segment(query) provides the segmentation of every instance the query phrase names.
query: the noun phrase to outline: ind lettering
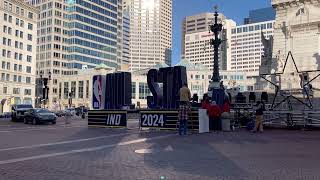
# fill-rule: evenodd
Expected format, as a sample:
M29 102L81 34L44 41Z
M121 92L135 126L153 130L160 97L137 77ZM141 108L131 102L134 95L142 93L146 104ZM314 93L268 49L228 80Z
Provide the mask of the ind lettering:
M116 115L113 114L111 115L110 116L110 122L109 120L110 125L114 125L115 121L116 116L115 118Z
M121 115L116 115L116 118L115 125L120 125L121 119Z

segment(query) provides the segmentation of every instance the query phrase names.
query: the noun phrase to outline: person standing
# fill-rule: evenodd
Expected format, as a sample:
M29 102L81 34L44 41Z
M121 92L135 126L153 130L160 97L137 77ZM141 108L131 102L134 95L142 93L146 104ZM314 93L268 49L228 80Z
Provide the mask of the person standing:
M263 112L265 109L264 103L260 101L257 102L256 117L255 126L253 130L253 132L257 132L258 131L263 132Z
M180 87L179 94L180 98L179 109L179 135L182 135L182 131L183 132L185 136L187 134L188 118L189 118L188 115L191 108L190 107L191 93L189 87L188 89L186 82L181 89Z
M209 98L206 94L203 96L203 100L201 106L202 109L207 109L208 111L210 107L210 103Z
M65 112L65 124L70 124L70 120L72 115L71 110L67 109Z
M212 129L213 131L217 131L221 130L221 110L219 106L217 105L215 101L212 101L210 108L209 113L210 120L212 124Z

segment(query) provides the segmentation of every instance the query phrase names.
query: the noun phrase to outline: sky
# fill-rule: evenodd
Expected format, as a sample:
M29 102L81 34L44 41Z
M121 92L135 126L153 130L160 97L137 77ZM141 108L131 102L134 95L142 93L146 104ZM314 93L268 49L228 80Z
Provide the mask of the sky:
M173 33L172 56L172 60L173 66L181 60L181 38L182 34L181 25L184 17L204 12L213 12L213 8L216 4L219 8L219 12L223 13L229 19L233 19L237 24L243 24L243 19L249 15L249 11L252 10L271 6L271 0L173 0Z

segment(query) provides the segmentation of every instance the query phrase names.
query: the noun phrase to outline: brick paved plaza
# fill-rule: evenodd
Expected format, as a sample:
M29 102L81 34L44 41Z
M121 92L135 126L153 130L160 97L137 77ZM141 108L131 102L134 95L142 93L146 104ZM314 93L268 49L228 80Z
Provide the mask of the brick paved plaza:
M320 158L320 131L278 130L267 130L262 134L254 134L244 131L203 134L197 134L181 137L172 132L141 132L133 127L129 130L121 129L110 129L88 128L85 120L74 119L71 124L65 126L62 120L58 121L56 125L40 125L34 126L21 123L12 123L7 120L0 120L0 179L7 180L143 180L157 180L161 179L172 180L188 180L199 179L203 180L226 179L242 180L252 179L305 180L316 180L320 179L320 168L319 164ZM132 120L128 125L136 123Z

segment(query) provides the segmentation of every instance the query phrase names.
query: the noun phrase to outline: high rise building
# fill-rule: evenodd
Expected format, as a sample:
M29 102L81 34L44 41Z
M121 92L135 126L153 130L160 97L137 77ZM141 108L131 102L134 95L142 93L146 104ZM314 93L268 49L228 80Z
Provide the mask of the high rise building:
M213 70L214 53L213 48L210 44L210 39L214 38L213 33L209 33L209 25L213 23L214 19L214 13L203 13L195 15L186 17L183 22L183 33L182 44L182 57L188 60L193 63L200 63L206 66L208 69ZM223 22L224 28L221 34L221 39L226 40L221 44L219 54L219 68L222 70L227 70L228 63L228 59L231 59L231 52L229 46L231 43L231 29L236 27L236 23L232 20L227 19L223 14L219 14L219 19Z
M49 104L60 100L65 97L61 94L73 91L76 82L67 83L63 85L56 80L60 77L67 75L75 75L79 70L87 68L92 68L100 64L103 64L109 67L118 68L122 58L122 0L96 0L92 1L86 0L80 0L56 1L50 0L46 1L30 0L26 1L40 9L38 28L37 66L37 74L47 78L49 74L52 74L52 79L49 83ZM72 97L77 96L77 93L72 93Z
M264 55L262 41L262 32L267 40L273 35L274 31L274 25L275 21L274 20L270 21L262 22L250 24L237 26L238 27L232 29L231 34L231 53L230 70L247 72L247 76L255 76L259 75L259 69L261 62L262 55Z
M0 42L1 58L1 70L0 93L1 99L0 112L7 112L11 111L10 106L14 104L26 103L34 105L35 97L36 66L37 26L37 18L39 11L34 7L27 4L22 1L10 0L5 0L0 2L0 29L1 31L0 36L1 44Z
M123 49L122 58L122 63L127 64L129 65L130 61L130 19L129 12L128 12L124 10L123 15L123 35L122 33L123 40L123 44L122 51Z
M272 7L269 7L265 8L257 9L249 11L249 17L244 19L244 24L246 24L262 22L268 21L275 20L276 14L275 10Z
M212 23L214 19L214 14L212 13L200 13L202 14L198 14L190 16L185 17L182 23L182 43L181 56L184 60L185 56L186 33L187 34L189 34L203 32L208 32L209 30L209 25L212 24ZM225 16L223 14L219 14L219 19L221 20L225 19Z
M130 21L130 70L134 71L137 70L144 69L155 66L156 64L164 62L169 65L171 65L172 32L172 0L124 0L124 9L127 9L129 11Z

